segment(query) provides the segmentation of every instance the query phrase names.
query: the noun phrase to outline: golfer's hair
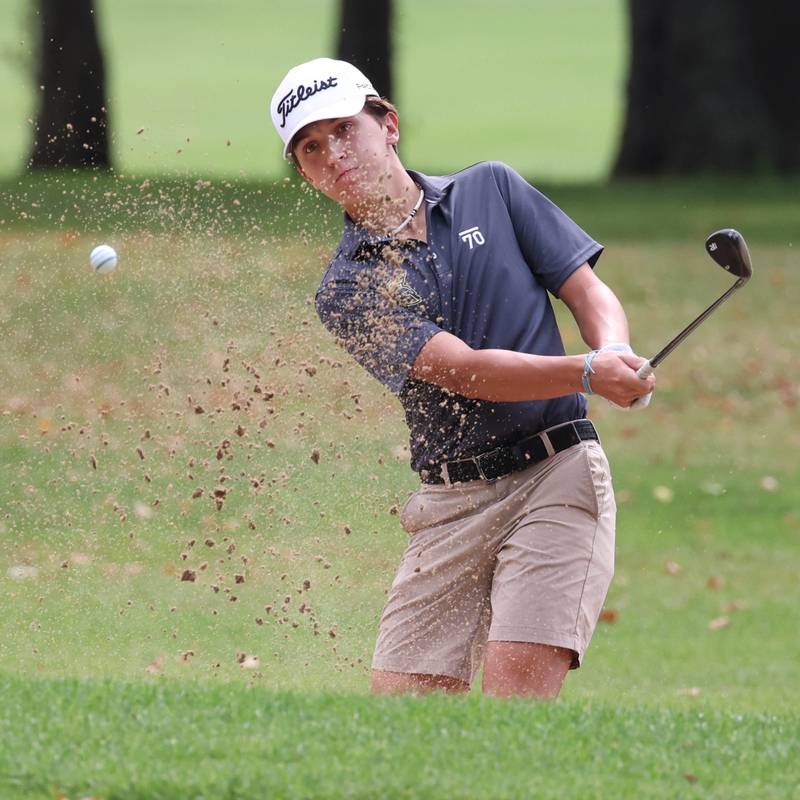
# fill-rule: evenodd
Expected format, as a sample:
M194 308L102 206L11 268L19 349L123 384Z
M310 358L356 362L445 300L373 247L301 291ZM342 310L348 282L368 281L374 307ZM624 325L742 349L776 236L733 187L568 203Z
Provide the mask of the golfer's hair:
M388 99L375 95L371 95L366 98L364 106L362 110L381 121L390 111L399 116L397 109ZM291 162L296 169L299 166L294 153L294 141L292 141L289 151ZM395 152L397 152L397 146L393 145Z
M397 108L386 98L375 96L368 96L365 101L364 110L379 119L383 119L387 113L392 112L398 115Z
M389 112L393 112L395 115L399 116L397 109L388 99L376 96L367 96L363 110L378 120L382 120ZM397 146L393 144L393 148L397 153Z

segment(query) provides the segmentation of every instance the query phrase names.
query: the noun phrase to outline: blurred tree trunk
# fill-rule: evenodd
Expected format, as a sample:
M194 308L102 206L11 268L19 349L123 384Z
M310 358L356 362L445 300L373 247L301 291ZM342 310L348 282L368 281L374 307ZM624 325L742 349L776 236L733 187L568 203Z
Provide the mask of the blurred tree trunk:
M339 32L337 47L337 58L352 63L364 72L381 95L393 99L392 62L392 0L341 0Z
M69 167L110 167L109 156L104 64L96 27L93 0L38 0L40 35L38 86L38 108L34 125L34 141L28 164L30 168Z
M627 112L614 174L618 176L711 172L737 174L800 171L800 105L796 97L796 85L800 72L800 53L795 40L800 24L800 4L774 0L663 0L628 0L631 52L627 90Z

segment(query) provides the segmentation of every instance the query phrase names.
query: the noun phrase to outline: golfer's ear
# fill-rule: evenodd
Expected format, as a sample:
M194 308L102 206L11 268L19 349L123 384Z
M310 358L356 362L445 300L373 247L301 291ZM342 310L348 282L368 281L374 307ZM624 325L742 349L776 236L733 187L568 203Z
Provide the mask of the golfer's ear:
M383 119L387 132L387 144L392 145L396 145L398 142L400 137L399 128L399 120L397 114L391 111L386 113Z

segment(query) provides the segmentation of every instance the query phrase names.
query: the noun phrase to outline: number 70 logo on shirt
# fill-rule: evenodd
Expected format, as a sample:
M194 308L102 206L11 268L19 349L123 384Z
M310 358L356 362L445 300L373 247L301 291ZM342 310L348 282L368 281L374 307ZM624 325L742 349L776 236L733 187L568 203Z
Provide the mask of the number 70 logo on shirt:
M459 232L459 236L462 242L468 243L471 251L475 245L483 245L485 242L485 238L482 232L480 231L478 226L474 226Z

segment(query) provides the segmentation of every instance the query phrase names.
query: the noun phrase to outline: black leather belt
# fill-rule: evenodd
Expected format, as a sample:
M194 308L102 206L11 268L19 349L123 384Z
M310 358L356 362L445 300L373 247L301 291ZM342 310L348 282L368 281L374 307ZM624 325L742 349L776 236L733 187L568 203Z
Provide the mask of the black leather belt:
M519 441L514 444L500 447L472 458L446 462L420 471L420 477L424 483L445 484L478 480L490 481L533 465L584 440L600 440L592 421L581 419L565 423Z

